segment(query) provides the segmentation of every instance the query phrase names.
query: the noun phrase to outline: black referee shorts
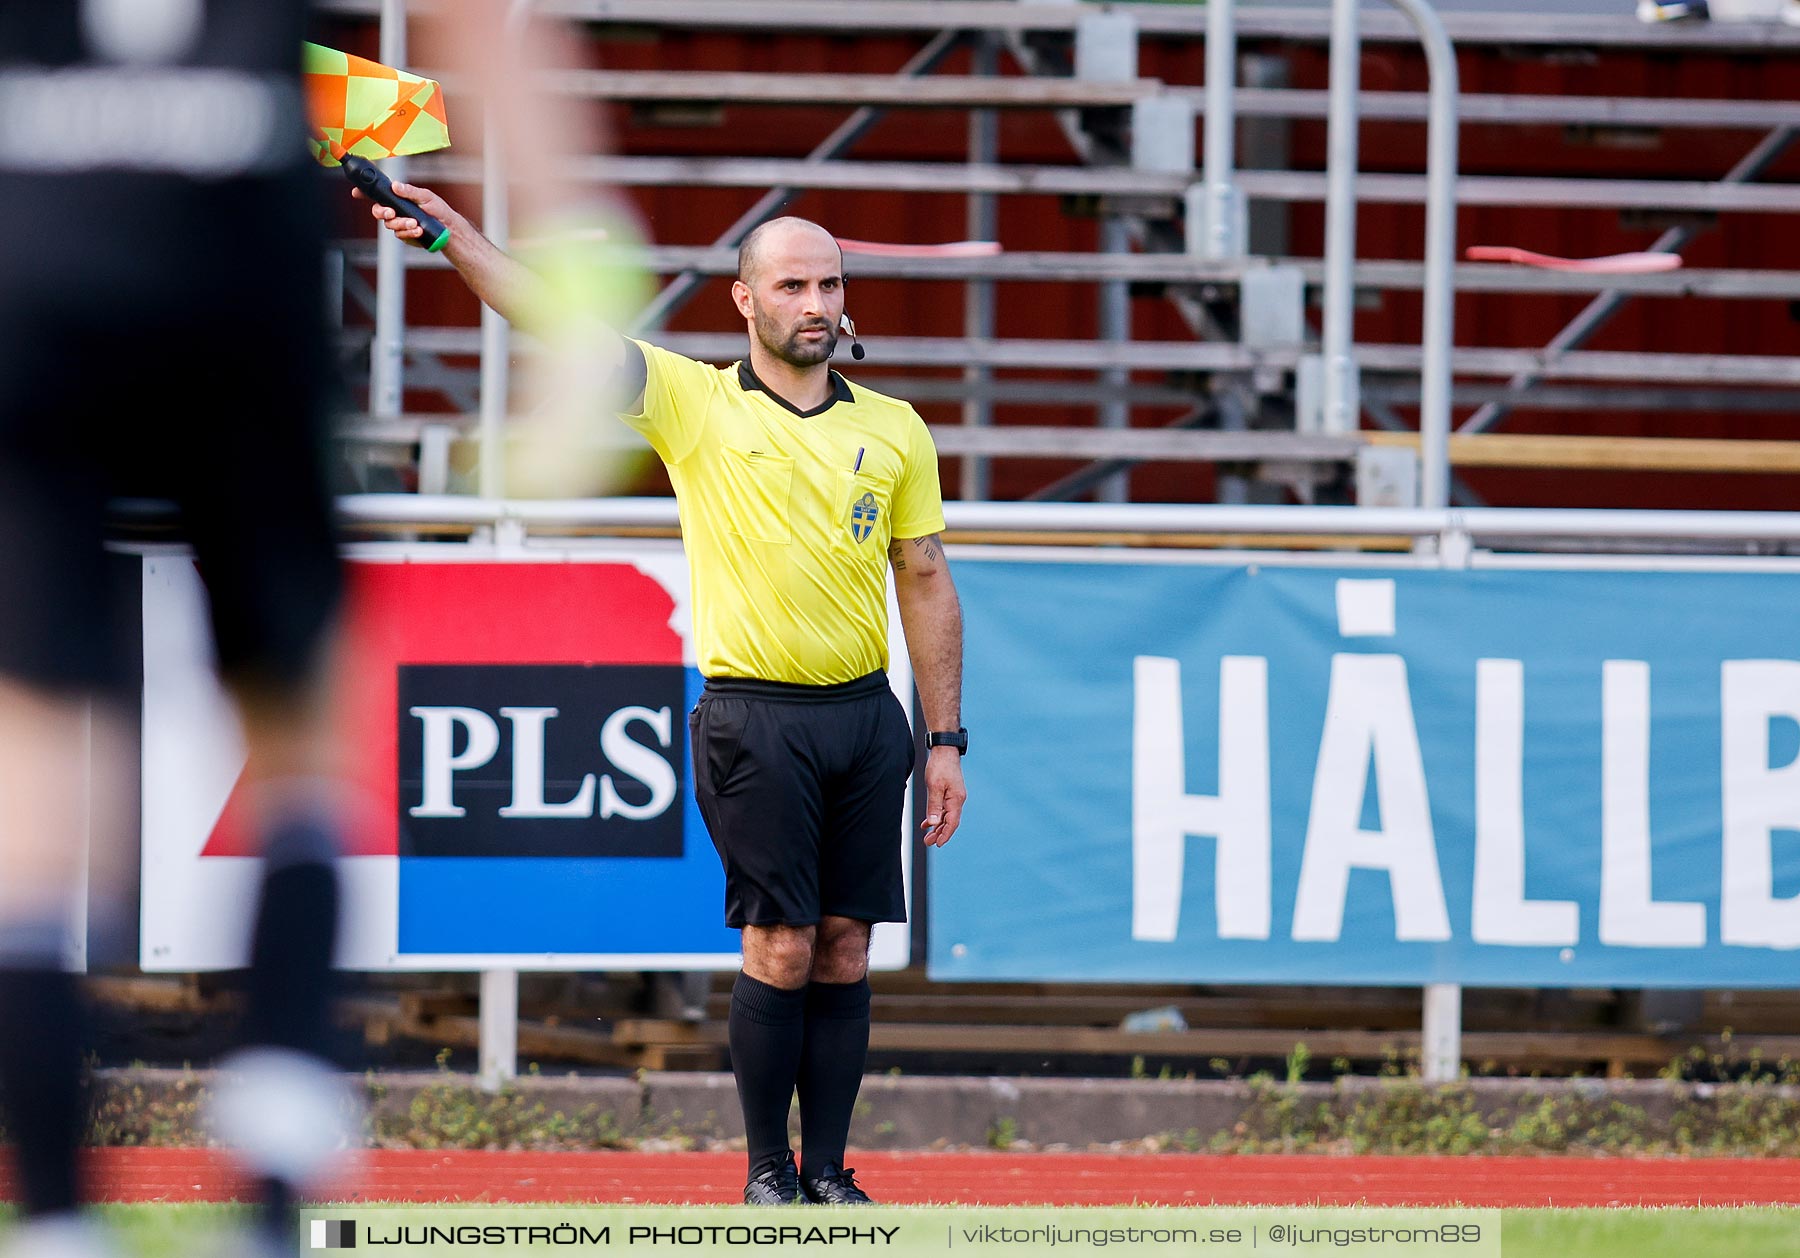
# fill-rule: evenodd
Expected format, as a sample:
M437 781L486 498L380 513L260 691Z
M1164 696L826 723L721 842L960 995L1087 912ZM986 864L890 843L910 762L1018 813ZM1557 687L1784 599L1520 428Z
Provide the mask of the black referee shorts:
M57 692L118 692L135 673L104 554L109 499L144 498L174 502L208 588L219 661L229 679L286 691L312 680L341 594L341 578L326 470L328 406L333 402L334 352L325 336L313 191L280 180L248 181L203 193L165 181L96 175L71 182L70 198L102 201L118 211L114 231L106 239L73 230L0 245L0 544L0 674ZM266 238L236 243L220 230L216 206L257 204ZM0 194L0 223L15 215L34 222L32 181L0 171L0 182L21 181Z
M901 860L903 806L916 755L907 716L881 671L846 684L815 686L734 679L710 679L689 719L697 801L726 874L725 920L729 927L816 924L824 914L871 922L907 920Z

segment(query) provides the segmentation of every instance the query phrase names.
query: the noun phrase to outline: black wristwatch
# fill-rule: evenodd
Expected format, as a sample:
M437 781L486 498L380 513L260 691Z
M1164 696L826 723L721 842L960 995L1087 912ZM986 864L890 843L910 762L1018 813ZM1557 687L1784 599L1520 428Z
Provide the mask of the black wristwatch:
M960 728L954 732L932 731L927 734L927 749L943 746L955 747L961 755L966 755L968 747L968 736L966 728Z

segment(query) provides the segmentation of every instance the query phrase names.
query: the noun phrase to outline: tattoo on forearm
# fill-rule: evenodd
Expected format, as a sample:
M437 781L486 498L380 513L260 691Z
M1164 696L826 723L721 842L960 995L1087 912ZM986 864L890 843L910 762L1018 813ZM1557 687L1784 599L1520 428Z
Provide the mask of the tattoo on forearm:
M927 562L934 564L941 563L944 555L936 534L912 539L913 545L921 551Z
M892 567L897 571L904 571L907 566L904 555L904 548L901 541L895 540L888 549L888 553Z

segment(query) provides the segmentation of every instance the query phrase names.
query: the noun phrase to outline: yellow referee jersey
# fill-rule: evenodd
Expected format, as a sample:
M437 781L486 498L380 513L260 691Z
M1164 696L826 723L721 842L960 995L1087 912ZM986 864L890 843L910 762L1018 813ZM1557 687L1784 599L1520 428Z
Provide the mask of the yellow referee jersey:
M671 471L691 574L698 667L704 676L832 685L887 667L887 550L891 539L930 535L944 528L936 451L926 426L911 406L831 375L833 394L813 412L799 412L763 386L746 361L720 370L638 341L648 365L642 413L621 417L645 436Z

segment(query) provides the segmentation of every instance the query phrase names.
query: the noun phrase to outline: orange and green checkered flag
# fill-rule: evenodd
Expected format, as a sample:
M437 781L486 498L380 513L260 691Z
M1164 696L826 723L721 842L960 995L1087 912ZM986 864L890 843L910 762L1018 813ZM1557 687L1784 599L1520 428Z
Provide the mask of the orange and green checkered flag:
M314 134L308 137L315 156L325 166L338 166L347 153L375 159L428 152L450 146L442 89L438 82L369 60L306 42L303 62L304 82Z

